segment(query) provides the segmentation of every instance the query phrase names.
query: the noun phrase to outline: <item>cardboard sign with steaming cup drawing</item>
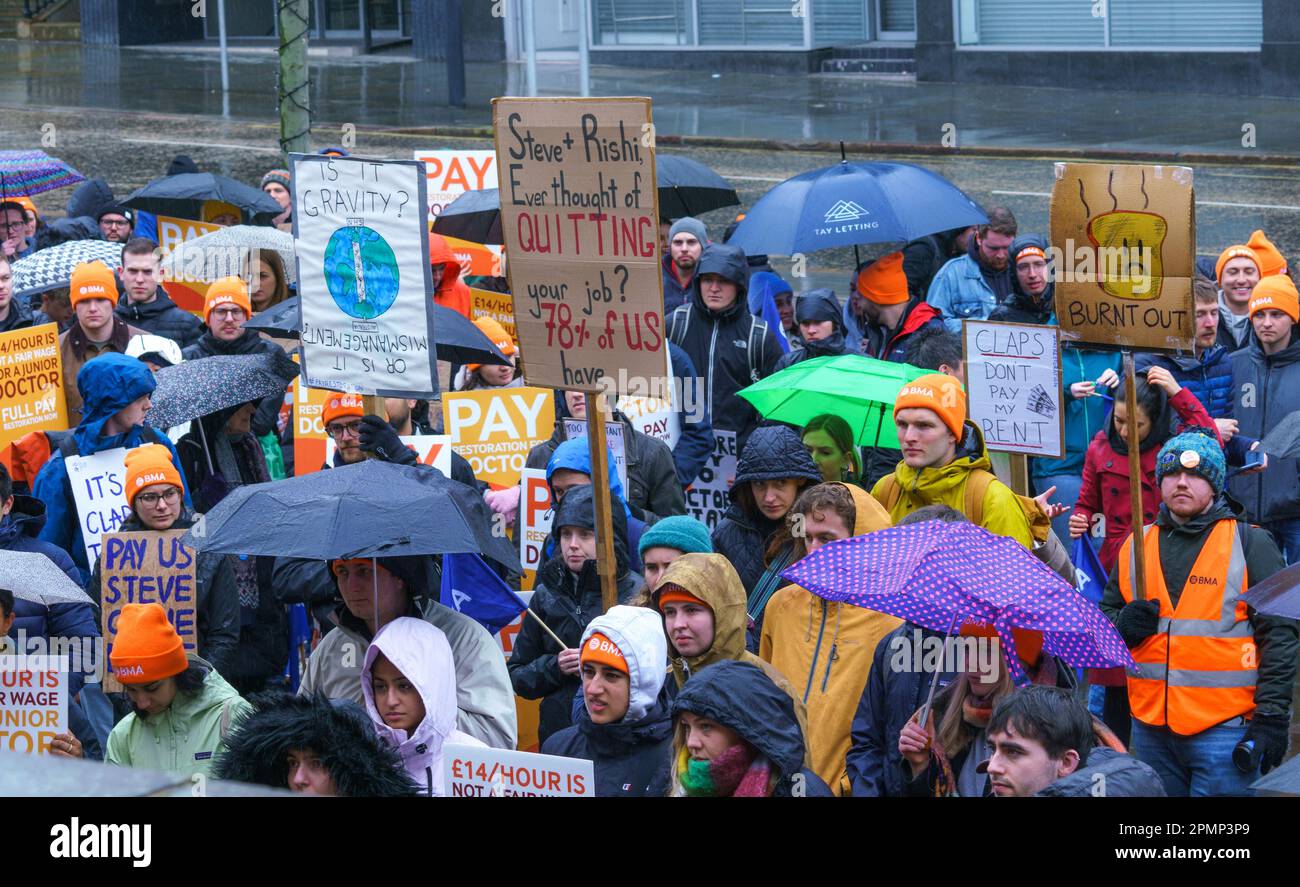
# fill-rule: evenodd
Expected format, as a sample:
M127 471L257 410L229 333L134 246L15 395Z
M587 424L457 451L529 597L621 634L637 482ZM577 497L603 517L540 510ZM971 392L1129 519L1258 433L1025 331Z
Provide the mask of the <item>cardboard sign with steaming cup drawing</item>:
M1119 164L1057 163L1051 202L1051 266L1055 282L1055 304L1063 340L1106 347L1150 351L1191 351L1194 334L1193 284L1195 253L1194 194L1190 167Z

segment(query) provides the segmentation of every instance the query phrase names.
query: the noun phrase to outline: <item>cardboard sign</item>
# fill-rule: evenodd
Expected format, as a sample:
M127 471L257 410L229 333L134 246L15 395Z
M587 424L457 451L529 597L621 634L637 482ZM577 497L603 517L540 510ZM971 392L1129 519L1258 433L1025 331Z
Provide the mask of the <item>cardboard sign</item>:
M525 589L533 589L536 579L536 573L545 559L543 551L547 537L551 533L553 515L550 490L544 469L532 469L526 468L521 471L519 510L519 554L524 573L520 586Z
M221 230L222 226L210 223L157 215L157 243L164 252L170 252L183 243L197 238L203 235ZM183 273L183 267L175 270L177 277Z
M528 454L533 447L550 438L554 431L554 393L547 389L523 387L491 390L447 393L442 398L445 431L450 436L453 449L469 461L478 480L487 482L495 490L517 485Z
M294 454L294 475L300 476L320 470L325 461L328 436L324 429L322 418L324 405L331 392L303 385L299 377L294 379L293 392L294 432L293 442Z
M617 405L618 410L628 417L637 431L664 441L671 449L675 447L682 434L680 413L674 408L671 400L658 398L629 396L625 395L618 400Z
M627 474L624 432L622 424L611 420L605 423L606 440L612 462L625 496L629 495ZM587 439L587 424L585 419L575 419L570 417L564 419L564 429L566 441L578 438Z
M1119 164L1057 163L1050 208L1051 256L1055 282L1055 307L1064 341L1137 351L1192 352L1194 333L1195 218L1191 168L1186 167Z
M963 324L963 352L970 419L982 430L988 450L1059 458L1063 456L1064 413L1062 396L1058 327L966 320Z
M417 454L418 459L421 464L434 466L447 478L451 478L451 448L449 435L402 435L399 439ZM333 439L326 436L324 456L326 464L332 464L336 448Z
M124 460L127 450L122 447L86 456L73 456L65 460L66 467L75 502L79 526L83 537L88 565L99 561L101 535L115 531L132 513L125 496L125 475Z
M595 797L593 761L474 746L448 744L443 747L444 782L447 797Z
M489 317L497 321L510 336L517 348L519 342L514 323L513 297L508 293L499 293L486 290L471 288L472 301L471 308L472 319L476 320L482 317Z
M489 189L497 186L496 152L490 149L448 149L444 150L414 150L412 159L424 163L427 177L427 198L430 222L436 219L446 207L465 191Z
M103 537L100 561L102 624L101 629L105 644L105 658L111 671L104 678L105 693L120 690L120 684L112 674L110 656L122 607L128 604L158 603L166 610L169 621L180 636L187 653L198 654L196 558L193 551L180 543L186 530L175 529L166 531L108 533Z
M69 659L65 656L0 655L0 751L47 754L55 736L70 731L68 715L69 696Z
M66 430L68 423L57 325L50 323L0 334L0 449L32 431Z
M719 524L730 504L729 494L737 469L736 432L714 429L715 445L714 450L695 481L686 492L687 513L708 526L712 530Z
M425 178L421 165L414 161L386 161L293 154L291 158L294 203L293 222L302 313L301 352L304 381L311 387L381 396L432 399L438 391L432 308Z
M503 233L509 258L508 274L515 299L516 322L529 385L626 393L632 380L662 377L665 369L662 275L659 259L658 206L650 99L641 98L535 99L497 98L493 102Z

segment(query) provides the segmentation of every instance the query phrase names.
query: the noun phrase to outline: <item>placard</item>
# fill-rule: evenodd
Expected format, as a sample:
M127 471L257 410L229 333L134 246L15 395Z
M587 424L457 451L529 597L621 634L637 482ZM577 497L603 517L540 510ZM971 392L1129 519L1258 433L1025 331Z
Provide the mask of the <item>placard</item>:
M537 571L544 561L544 547L552 527L553 514L550 489L545 470L524 468L521 472L519 510L519 556L524 571L520 587L529 591L534 587Z
M58 328L56 324L50 323L0 334L0 449L32 431L66 430L68 425Z
M702 468L698 477L685 494L688 514L707 525L712 531L719 524L731 504L729 495L737 470L736 432L714 429L715 448Z
M650 100L646 98L495 98L493 107L502 219L517 328L529 385L624 394L634 379L660 378L665 372L662 279L658 233L658 199Z
M450 479L452 468L450 435L401 435L400 440L416 453L420 464L431 465L440 471L446 477ZM333 439L326 436L325 445L325 463L332 465L336 448Z
M450 436L453 449L469 461L478 481L487 482L494 490L517 486L529 452L536 445L550 438L554 431L554 393L546 389L521 387L478 391L450 392L442 397L444 430Z
M593 761L476 746L448 744L443 746L443 772L446 795L450 797L595 797Z
M180 543L186 530L175 529L166 531L152 531L109 533L104 535L100 560L102 621L101 628L109 670L104 677L104 692L115 692L121 687L112 671L110 657L122 608L127 604L160 604L166 612L169 621L183 641L186 653L198 654L196 557L193 550Z
M380 396L433 399L438 391L433 325L425 178L422 165L414 161L388 161L290 154L294 203L293 221L301 310L302 377L310 387Z
M125 475L124 460L127 450L121 447L87 456L72 456L64 459L76 507L78 524L82 534L88 565L99 561L101 535L115 531L132 513L125 496Z
M663 440L672 450L677 445L682 433L680 412L674 407L670 399L626 395L618 399L617 409L629 418L634 428L644 434Z
M220 230L223 226L206 222L157 215L157 243L164 253L171 252L180 244ZM185 265L181 262L181 267L175 269L175 276L179 277L186 273L184 269Z
M431 224L459 195L467 191L495 188L497 184L496 153L491 149L456 149L418 150L413 151L413 159L426 165L428 216Z
M1062 395L1058 328L1040 325L965 320L963 324L963 349L969 416L982 432L987 450L1059 458L1064 455L1064 413Z
M295 477L319 471L325 463L328 436L324 429L322 417L325 403L331 392L303 385L300 376L295 378L293 385L293 413L294 429L293 444Z
M510 293L501 293L485 290L470 288L472 298L471 309L472 320L476 320L483 317L490 317L502 326L517 347L519 342L514 323L514 314L513 299Z
M70 732L68 713L69 697L69 657L18 655L0 655L0 751L48 754L55 735Z
M1192 352L1194 335L1195 218L1192 168L1188 167L1122 164L1057 163L1050 207L1051 265L1055 282L1054 303L1064 341L1136 351Z
M627 478L626 447L624 436L624 428L621 422L610 420L605 423L606 441L613 466L623 490L625 498L630 495ZM587 439L587 420L567 417L563 420L566 440L572 440L578 438Z

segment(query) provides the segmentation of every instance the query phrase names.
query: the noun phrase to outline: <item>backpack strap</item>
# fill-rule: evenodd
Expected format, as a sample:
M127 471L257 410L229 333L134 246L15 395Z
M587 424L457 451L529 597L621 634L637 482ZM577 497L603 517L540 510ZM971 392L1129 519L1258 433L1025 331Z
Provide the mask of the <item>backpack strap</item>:
M982 469L975 469L970 472L965 486L964 499L964 512L968 520L978 526L982 526L983 510L983 502L986 493L992 483L996 480L996 476L990 472Z
M673 311L669 317L669 329L668 338L675 344L682 346L681 336L679 334L679 318L683 314L680 309ZM688 328L690 322L693 306L689 301L685 305L685 322Z
M58 449L60 453L66 461L70 457L80 455L78 444L72 434L68 434L58 441Z

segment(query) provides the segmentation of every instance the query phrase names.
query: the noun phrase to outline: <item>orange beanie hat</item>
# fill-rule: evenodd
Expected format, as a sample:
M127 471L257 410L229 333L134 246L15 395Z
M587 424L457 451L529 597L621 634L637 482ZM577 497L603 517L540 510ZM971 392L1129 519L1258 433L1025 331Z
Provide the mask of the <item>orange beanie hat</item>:
M480 317L474 321L474 325L506 356L517 354L517 349L512 339L498 321L490 317ZM480 368L481 364L467 364L468 372L475 372Z
M337 418L352 416L360 418L364 415L363 400L360 395L350 394L331 393L327 399L322 412L322 424L326 427Z
M664 604L672 602L684 604L693 604L713 609L705 601L689 593L686 589L674 584L661 585L654 595L657 608L662 610Z
M170 451L164 445L149 443L128 450L125 457L125 494L129 505L133 505L135 496L145 487L156 484L168 483L180 489L184 488L180 474L172 460Z
M923 408L935 412L951 432L960 440L963 436L967 405L967 398L958 379L941 373L932 373L917 378L904 385L894 403L895 418L900 410L910 408Z
M1018 658L1027 665L1033 667L1039 662L1044 642L1043 633L1039 631L1012 627L1012 636ZM993 638L998 637L995 627L990 624L968 622L963 625L959 633L962 637L978 637Z
M70 303L74 308L79 302L94 299L106 299L116 303L118 296L117 284L115 273L100 261L79 263L73 270L70 281Z
M613 668L626 674L630 674L630 670L627 662L620 649L605 635L599 632L594 632L583 646L580 656L580 663L593 662Z
M1256 266L1258 270L1261 266L1260 257L1249 246L1242 244L1230 246L1221 253L1215 265L1216 275L1216 281L1222 279L1224 266L1234 258L1249 258Z
M1256 253L1262 277L1277 275L1285 275L1288 270L1287 260L1266 236L1262 230L1257 229L1252 234L1246 245Z
M118 616L116 634L110 656L112 668L117 679L124 684L147 684L180 674L189 667L182 640L169 621L165 610L157 603L124 605Z
M880 305L889 305L905 303L910 299L906 275L903 269L903 254L899 250L883 256L862 270L857 276L857 292L865 298Z
M1253 316L1257 311L1271 308L1281 311L1289 316L1294 323L1300 323L1300 293L1291 278L1283 273L1263 277L1253 288L1249 304L1250 315Z
M247 283L237 276L230 276L221 279L212 284L207 291L204 309L204 320L208 323L212 311L220 305L231 304L242 309L247 316L251 316L251 300Z

